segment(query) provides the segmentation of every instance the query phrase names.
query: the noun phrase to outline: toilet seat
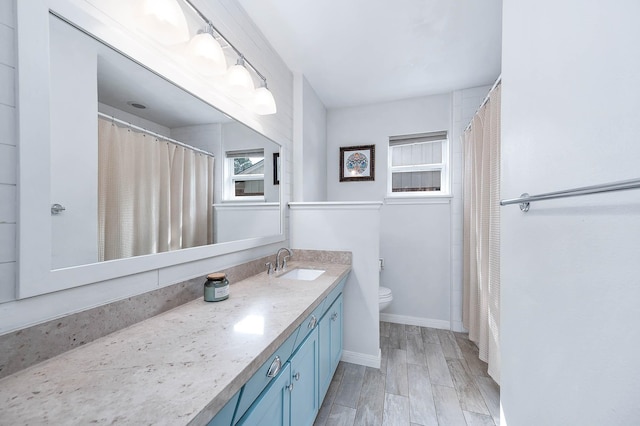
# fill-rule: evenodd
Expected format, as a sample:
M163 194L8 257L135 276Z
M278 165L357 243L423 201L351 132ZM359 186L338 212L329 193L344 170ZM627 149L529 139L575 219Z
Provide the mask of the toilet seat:
M379 310L381 311L387 308L391 303L393 299L393 295L392 294L391 289L387 288L388 287L379 286Z
M392 299L392 290L386 287L380 286L379 289L379 299L381 300Z

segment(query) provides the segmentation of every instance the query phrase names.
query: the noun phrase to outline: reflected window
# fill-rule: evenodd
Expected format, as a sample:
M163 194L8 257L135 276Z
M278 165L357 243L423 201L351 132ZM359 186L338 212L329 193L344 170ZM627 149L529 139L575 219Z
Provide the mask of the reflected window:
M264 199L264 149L256 150L230 151L226 152L227 169L227 178L226 199Z

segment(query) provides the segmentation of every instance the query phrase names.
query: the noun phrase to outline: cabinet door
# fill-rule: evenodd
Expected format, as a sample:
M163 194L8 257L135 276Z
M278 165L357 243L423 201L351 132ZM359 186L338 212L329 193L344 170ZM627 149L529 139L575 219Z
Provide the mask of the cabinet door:
M331 375L333 375L342 355L343 343L343 298L341 294L329 309L326 315L328 316L331 324L330 327L331 342L330 346L331 368Z
M256 400L237 424L249 426L290 426L290 394L291 372L289 363L286 363L279 374Z
M239 390L206 426L231 426L233 418L239 397L240 392Z
M330 385L333 375L333 370L331 366L331 323L330 314L325 314L322 318L318 325L319 355L319 393L319 401L323 400Z
M294 354L290 361L293 388L291 392L291 425L300 426L311 426L318 412L319 406L319 401L318 392L319 388L318 373L318 331L316 327Z

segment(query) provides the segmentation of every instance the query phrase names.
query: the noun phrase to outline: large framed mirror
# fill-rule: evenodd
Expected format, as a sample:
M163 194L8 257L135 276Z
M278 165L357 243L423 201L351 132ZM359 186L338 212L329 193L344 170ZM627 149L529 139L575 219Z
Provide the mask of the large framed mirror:
M21 89L40 90L47 95L21 106L20 128L25 130L21 140L21 178L26 179L23 191L33 190L38 200L21 198L20 210L35 208L25 217L20 240L21 260L18 295L22 298L250 248L283 240L281 187L273 178L273 154L280 154L281 145L215 107L197 90L171 78L172 68L158 69L152 64L161 62L135 58L136 48L119 49L128 38L63 2L52 1L31 20L39 20L41 30L22 42L47 54L44 59L33 54L34 59L46 64L48 79L43 81L36 68L21 76ZM37 118L49 117L48 122L35 127ZM42 139L50 141L45 149ZM49 8L59 2L61 8Z

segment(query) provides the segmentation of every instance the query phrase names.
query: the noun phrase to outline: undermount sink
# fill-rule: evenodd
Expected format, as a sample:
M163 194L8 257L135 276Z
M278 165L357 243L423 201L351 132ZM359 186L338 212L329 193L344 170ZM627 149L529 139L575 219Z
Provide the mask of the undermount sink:
M296 268L280 276L280 278L300 280L310 281L314 280L324 273L324 270L310 269Z

